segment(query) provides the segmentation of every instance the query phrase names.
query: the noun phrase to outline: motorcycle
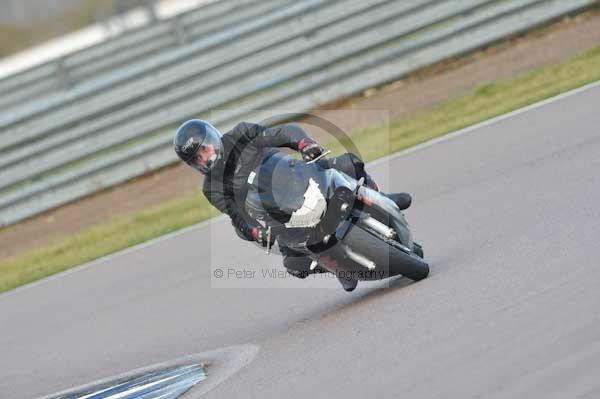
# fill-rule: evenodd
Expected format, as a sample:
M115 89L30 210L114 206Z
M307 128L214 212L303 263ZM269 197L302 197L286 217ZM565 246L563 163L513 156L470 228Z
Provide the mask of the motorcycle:
M266 159L250 174L245 205L248 212L254 218L264 221L268 228L269 242L276 238L278 243L312 260L310 270L318 267L323 271L335 273L346 291L352 291L360 280L379 280L398 275L402 275L415 281L424 279L429 274L429 266L423 259L423 247L414 241L405 217L396 203L385 195L363 185L363 179L357 180L338 170L319 166L319 158L309 162L294 159L285 153L277 152Z

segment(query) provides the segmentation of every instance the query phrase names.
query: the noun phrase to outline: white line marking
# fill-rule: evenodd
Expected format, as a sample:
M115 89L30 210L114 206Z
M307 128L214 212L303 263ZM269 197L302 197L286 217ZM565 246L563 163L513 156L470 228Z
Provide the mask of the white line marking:
M373 167L377 165L391 160L426 148L431 146L463 135L513 117L584 92L595 88L600 87L600 80L547 99L516 110L493 118L425 142L378 159L368 163L367 167ZM151 240L80 265L70 269L16 288L0 294L0 300L23 291L51 281L89 268L98 264L106 262L116 258L145 248L195 230L200 229L210 223L216 223L227 218L226 214L216 217Z

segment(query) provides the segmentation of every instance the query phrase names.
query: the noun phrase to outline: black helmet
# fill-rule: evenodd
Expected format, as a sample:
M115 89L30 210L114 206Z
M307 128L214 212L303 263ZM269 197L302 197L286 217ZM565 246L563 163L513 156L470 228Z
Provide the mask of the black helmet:
M194 119L182 124L177 130L174 137L174 149L178 156L185 162L202 173L206 175L223 156L223 146L220 133L216 128L206 121Z

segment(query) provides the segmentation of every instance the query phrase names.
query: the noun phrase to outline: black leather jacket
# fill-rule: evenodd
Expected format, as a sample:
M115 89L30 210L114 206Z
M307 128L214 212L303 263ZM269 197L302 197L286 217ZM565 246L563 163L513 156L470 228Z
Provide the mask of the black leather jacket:
M246 212L245 201L247 190L247 181L250 173L272 152L279 151L274 147L287 147L298 151L298 143L303 139L314 142L299 126L291 124L277 126L268 128L257 124L242 122L222 136L224 155L204 179L203 192L210 203L222 212L228 214L234 227L238 230L239 234L248 240L252 240L251 232L252 228L260 224Z

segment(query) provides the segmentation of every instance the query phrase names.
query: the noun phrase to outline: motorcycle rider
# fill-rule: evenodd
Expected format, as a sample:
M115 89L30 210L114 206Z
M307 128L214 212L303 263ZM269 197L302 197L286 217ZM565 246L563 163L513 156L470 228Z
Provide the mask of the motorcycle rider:
M205 177L202 190L208 201L220 211L228 215L239 236L246 240L255 241L264 247L271 244L267 240L267 230L261 223L250 216L246 210L245 201L248 190L247 183L250 173L268 157L278 151L277 147L286 147L300 152L304 161L311 161L323 154L323 148L300 127L294 124L287 124L269 127L247 122L240 122L230 131L222 135L214 126L204 120L192 119L182 124L177 130L174 137L174 150L185 163L202 173ZM357 179L364 177L366 185L378 191L377 185L364 169L364 164L355 154L348 153L326 160L319 160L319 165L325 168L335 168ZM318 267L310 271L311 259L280 245L281 251L284 257L284 265L290 274L304 279L309 273L324 272ZM410 205L410 195L400 194L404 209Z

